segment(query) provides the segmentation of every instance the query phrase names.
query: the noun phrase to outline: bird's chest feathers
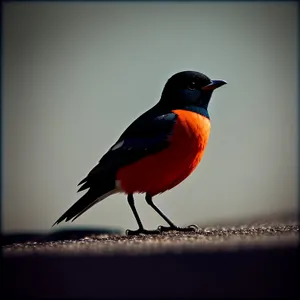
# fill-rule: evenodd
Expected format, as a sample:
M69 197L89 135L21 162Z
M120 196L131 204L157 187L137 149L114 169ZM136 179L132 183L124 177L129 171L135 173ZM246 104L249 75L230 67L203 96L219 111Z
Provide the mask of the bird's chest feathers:
M178 118L176 122L171 140L174 145L176 144L176 148L181 150L181 155L192 155L202 154L206 147L209 138L210 132L210 120L207 118L197 113L183 110L174 110L173 112L177 114Z

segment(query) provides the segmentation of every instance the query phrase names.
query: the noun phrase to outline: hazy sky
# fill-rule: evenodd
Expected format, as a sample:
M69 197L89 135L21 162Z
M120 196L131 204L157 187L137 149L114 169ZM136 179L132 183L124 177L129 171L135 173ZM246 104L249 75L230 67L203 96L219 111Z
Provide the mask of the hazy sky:
M133 120L158 101L164 84L171 75L182 70L195 70L203 72L213 79L224 79L229 83L214 93L209 109L212 125L210 140L202 161L194 173L176 188L156 197L154 201L176 224L183 225L197 222L202 224L284 212L294 212L297 208L297 36L297 3L282 2L186 3L157 2L153 3L79 2L70 3L28 2L24 3L5 3L4 8L3 107L3 193L2 197L3 229L6 233L18 230L48 230L55 220L80 197L76 186ZM61 228L80 224L88 226L107 226L135 229L137 225L124 195L114 195L93 207L72 224L62 224ZM163 222L144 201L142 195L137 195L137 208L147 228L155 228Z

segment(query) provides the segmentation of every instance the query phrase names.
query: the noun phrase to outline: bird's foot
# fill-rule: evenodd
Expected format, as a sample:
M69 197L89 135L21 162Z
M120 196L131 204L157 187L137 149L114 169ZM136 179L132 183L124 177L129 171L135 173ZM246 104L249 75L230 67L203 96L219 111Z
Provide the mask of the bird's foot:
M163 226L159 226L158 229L161 232L177 231L184 232L194 232L198 231L199 227L196 225L191 225L186 227L170 226L167 227Z
M154 234L158 234L162 233L158 230L148 230L141 228L137 229L139 230L126 230L126 234L127 236L131 236L143 234L148 235Z

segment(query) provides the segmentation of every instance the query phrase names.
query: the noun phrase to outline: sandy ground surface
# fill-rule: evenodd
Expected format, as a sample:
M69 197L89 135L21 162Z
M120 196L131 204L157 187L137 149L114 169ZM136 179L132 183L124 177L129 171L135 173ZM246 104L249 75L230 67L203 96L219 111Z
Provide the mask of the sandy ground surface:
M65 254L69 255L84 254L111 255L124 254L129 255L161 253L179 253L226 250L235 251L242 248L273 247L283 247L289 245L297 245L299 241L299 225L294 221L282 223L258 223L249 225L214 227L201 228L196 232L173 232L163 233L159 235L150 235L130 236L114 234L89 235L83 238L77 239L42 242L35 242L17 243L2 247L4 256L8 256L22 254Z

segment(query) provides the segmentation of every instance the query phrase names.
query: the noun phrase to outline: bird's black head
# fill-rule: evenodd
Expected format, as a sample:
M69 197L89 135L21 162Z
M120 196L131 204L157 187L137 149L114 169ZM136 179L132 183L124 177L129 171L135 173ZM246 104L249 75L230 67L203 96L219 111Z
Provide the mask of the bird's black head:
M213 92L217 88L227 83L222 80L212 80L204 74L198 72L192 71L184 71L175 74L168 80L163 90L159 105L163 106L166 109L186 109L193 108L197 110L199 109L204 111L206 111Z

